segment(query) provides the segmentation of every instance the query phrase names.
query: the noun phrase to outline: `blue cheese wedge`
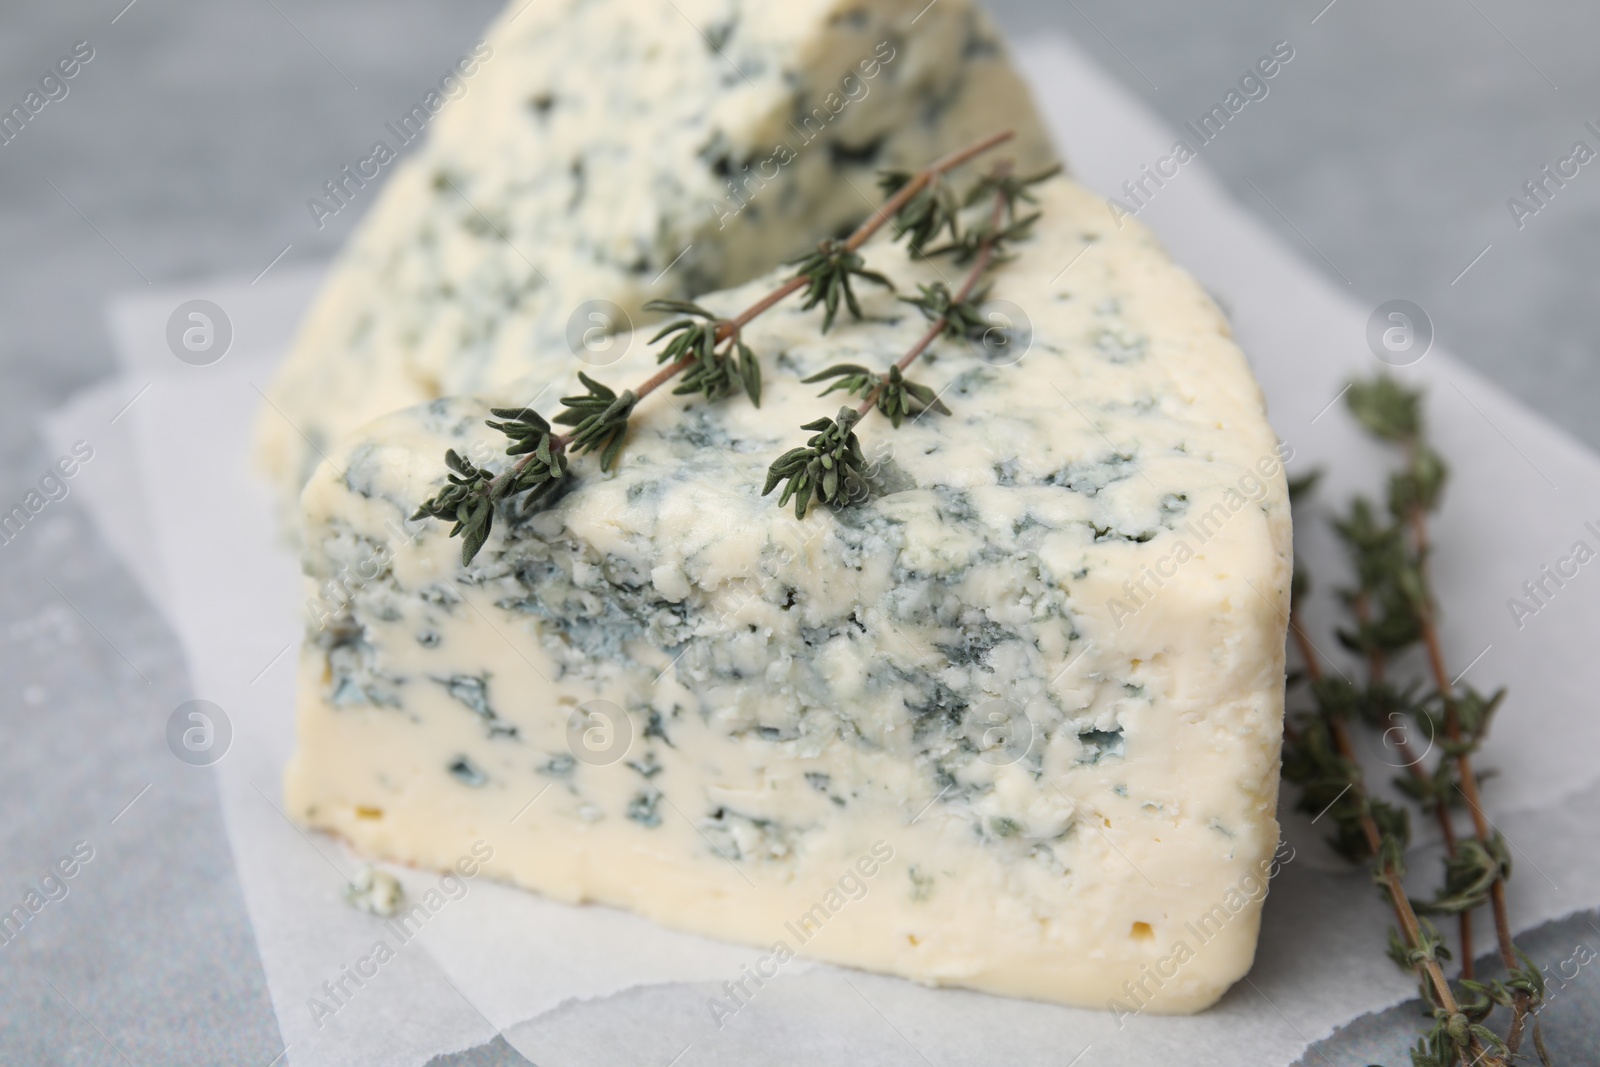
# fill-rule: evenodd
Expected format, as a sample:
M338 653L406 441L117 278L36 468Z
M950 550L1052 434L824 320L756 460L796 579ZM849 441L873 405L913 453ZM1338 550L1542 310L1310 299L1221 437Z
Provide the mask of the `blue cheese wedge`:
M610 362L607 331L643 318L640 307L652 298L687 297L745 282L867 217L878 201L877 171L914 168L999 129L1017 131L1011 150L1023 170L1041 169L1054 158L1049 141L989 19L969 0L674 0L515 0L472 56L459 99L438 98L425 146L396 169L332 273L272 388L257 427L257 454L286 501L293 500L315 464L347 433L380 415L432 398L492 389L528 372L531 351L588 347L591 363ZM357 175L341 178L344 195L367 196Z
M842 360L884 367L927 328L919 312L878 289L863 292L866 320L819 335L820 314L787 301L744 332L768 362L762 406L653 395L640 404L619 467L602 476L590 456L574 460L575 487L546 511L506 505L485 548L467 568L446 524L406 520L442 483L446 447L500 467L504 439L484 426L490 400L445 398L380 419L351 437L304 492L309 629L300 662L298 747L286 777L290 810L375 856L442 869L481 835L495 842L490 874L565 901L614 904L683 930L930 982L1098 1008L1188 1013L1211 1004L1250 966L1274 850L1291 548L1283 459L1249 368L1216 305L1134 220L1115 226L1098 199L1063 178L1040 187L1043 221L993 277L1011 348L941 340L912 376L937 388L951 411L892 427L876 414L859 426L875 489L857 505L795 517L760 495L769 462L807 436L797 426L838 409L799 379ZM493 398L498 405L570 392L577 368L566 351L540 351L527 381ZM869 265L909 288L941 271L882 239L867 248ZM605 378L620 387L655 369L640 343ZM728 315L770 287L771 279L703 300Z

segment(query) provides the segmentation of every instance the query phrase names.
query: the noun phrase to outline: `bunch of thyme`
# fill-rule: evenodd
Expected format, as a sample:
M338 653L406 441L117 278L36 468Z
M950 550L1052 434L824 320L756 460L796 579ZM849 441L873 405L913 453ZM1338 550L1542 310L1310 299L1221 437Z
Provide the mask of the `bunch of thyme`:
M742 339L743 328L789 296L804 289L802 309L823 306L822 333L832 328L842 303L857 321L863 316L853 286L854 278L893 289L889 279L867 269L858 250L891 219L899 221L898 236L911 236L914 244L924 232L915 221L931 212L941 227L946 223L942 208L927 206L945 204L944 175L1014 137L1009 129L983 138L913 174L893 173L883 179L888 200L845 240L822 240L816 251L792 263L794 275L732 319L724 319L696 303L671 300L651 301L645 310L681 315L651 338L651 344L670 338L656 355L661 369L641 384L620 393L580 372L579 379L587 392L562 399L562 410L548 421L531 408L492 409L496 419L486 423L511 439L505 454L519 458L499 475L480 468L451 449L445 454L449 484L419 507L412 519L432 518L454 523L449 536L463 536L462 565L468 565L487 540L500 501L523 495L528 504L546 503L571 482L568 454L598 451L601 470L609 470L620 455L631 417L640 400L682 374L674 394L700 394L715 402L740 388L759 407L762 381L759 358ZM570 433L556 433L550 423L571 427Z
M1291 681L1303 684L1313 706L1285 726L1284 777L1301 787L1300 809L1332 817L1334 847L1353 862L1374 862L1374 876L1394 908L1400 930L1391 932L1390 956L1420 979L1422 998L1434 1020L1411 1054L1414 1067L1516 1064L1531 1020L1532 1042L1542 1064L1551 1064L1535 1015L1544 997L1543 975L1512 938L1504 891L1512 869L1508 846L1483 813L1479 787L1482 777L1473 765L1505 690L1487 696L1448 674L1438 627L1438 606L1430 578L1429 518L1439 506L1448 474L1446 463L1426 441L1421 394L1386 376L1351 383L1347 406L1366 432L1398 450L1404 463L1390 477L1383 505L1358 497L1333 526L1351 561L1356 584L1338 592L1352 623L1336 633L1342 646L1362 659L1364 682L1328 674L1299 617L1309 581L1296 569L1290 627L1305 666ZM1403 855L1410 836L1406 811L1371 797L1349 735L1351 722L1378 730L1403 760L1407 773L1394 785L1438 823L1446 850L1442 885L1430 901L1412 901L1403 890ZM1491 909L1505 981L1480 982L1473 969L1472 914L1487 905ZM1442 967L1453 956L1428 914L1456 916L1462 972L1452 985ZM1393 679L1395 660L1421 649L1425 679L1398 685ZM1498 1007L1511 1013L1503 1038L1486 1024ZM1454 813L1464 806L1470 814L1471 836L1458 835ZM1301 500L1316 481L1314 476L1291 485L1291 499ZM1420 754L1408 735L1413 724L1428 744ZM1427 760L1435 746L1440 750L1430 769Z
M791 449L771 464L762 495L766 496L782 483L779 508L794 498L796 517L803 518L812 501L836 507L864 499L868 489L867 463L853 428L875 407L898 429L905 417L915 418L927 411L950 414L933 388L905 377L905 371L941 337L975 340L989 328L979 309L987 294L978 287L988 271L1004 258L1007 243L1026 238L1040 213L1018 215L1019 202L1034 202L1030 187L1056 174L1058 167L1027 178L1016 178L1009 163L1001 163L975 185L961 204L940 182L925 189L902 208L898 223L899 233L910 236L910 252L928 258L945 254L971 268L954 294L942 281L920 286L919 296L899 298L920 309L931 325L916 343L883 373L855 364L837 364L803 380L808 383L834 379L820 396L838 390L863 397L855 407L842 407L836 416L807 423L801 429L817 431L804 446ZM993 204L983 220L965 230L960 225L961 208L977 204L990 197ZM904 189L905 175L889 174L882 181L886 189ZM924 246L946 231L950 235L946 244L929 250Z

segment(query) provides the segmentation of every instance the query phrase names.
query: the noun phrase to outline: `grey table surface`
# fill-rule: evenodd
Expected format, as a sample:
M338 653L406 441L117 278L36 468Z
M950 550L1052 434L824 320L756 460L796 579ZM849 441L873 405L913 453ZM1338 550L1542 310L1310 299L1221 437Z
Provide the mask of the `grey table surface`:
M1060 28L1174 125L1203 113L1250 60L1283 38L1296 46L1295 76L1275 83L1270 104L1207 153L1235 197L1362 303L1409 297L1429 311L1442 343L1576 437L1600 447L1600 365L1593 354L1600 309L1591 292L1600 251L1600 175L1584 169L1519 226L1506 201L1581 138L1600 144L1584 123L1600 120L1600 7L1567 0L994 0L995 13L1013 34ZM259 272L288 244L287 263L326 260L351 230L349 213L314 229L303 202L477 35L499 1L341 0L6 2L0 4L0 100L9 108L75 42L89 41L95 58L0 156L0 501L17 501L50 461L34 429L35 417L114 369L102 312L108 295L146 284ZM0 957L0 1064L270 1064L283 1048L209 777L173 760L162 739L168 712L192 695L174 636L69 497L0 551L0 799L0 898L7 907L78 841L95 855ZM1359 1021L1306 1054L1306 1064L1402 1063L1417 1021L1414 1004ZM1560 1063L1600 1063L1600 982L1576 980L1548 1007L1544 1019ZM1600 945L1594 914L1548 925L1527 939L1536 959L1564 960L1577 942ZM454 1064L527 1063L500 1040L447 1061Z

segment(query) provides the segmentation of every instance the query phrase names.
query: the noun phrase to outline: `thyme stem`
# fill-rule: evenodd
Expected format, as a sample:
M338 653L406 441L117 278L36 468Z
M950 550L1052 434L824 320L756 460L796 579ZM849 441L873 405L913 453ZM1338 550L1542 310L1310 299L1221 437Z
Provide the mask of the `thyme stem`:
M669 381L679 373L695 362L695 357L686 357L664 367L634 389L635 396L642 399Z
M1473 924L1471 910L1464 910L1458 914L1461 977L1468 980L1475 979ZM1413 778L1427 783L1431 778L1422 766L1422 757L1417 755L1403 732L1395 742L1395 747ZM1445 845L1447 856L1454 858L1457 852L1457 840L1454 826L1447 808L1441 799L1434 807L1434 813ZM1368 671L1373 687L1382 687L1388 674L1385 652L1374 644L1368 651ZM1371 612L1367 593L1363 591L1353 601L1353 611L1359 623L1364 626L1370 622Z
M1459 787L1468 806L1477 840L1486 847L1491 840L1491 830L1484 812L1470 753L1461 743L1462 734L1453 683L1446 666L1437 623L1437 603L1433 594L1428 561L1429 541L1427 516L1420 504L1413 503L1408 511L1418 572L1425 593L1419 614L1422 641L1433 679L1444 706L1446 731L1453 746L1460 746L1455 757L1459 779ZM1518 963L1506 900L1504 878L1495 878L1489 890L1497 943L1502 964L1511 972L1517 971ZM1512 1022L1507 1035L1507 1050L1514 1057L1518 1052L1529 1007L1528 993L1518 991L1514 997ZM1414 460L1415 444L1407 443L1408 458Z
M1382 834L1367 810L1366 786L1358 769L1352 773L1352 786L1362 810L1360 824L1371 851L1378 860L1385 888L1409 946L1415 949L1422 944L1421 925L1406 893L1400 876L1385 856L1382 847ZM1425 958L1418 962L1424 976L1434 988L1440 1007L1453 1014L1460 1011L1448 981L1436 959ZM1320 658L1295 614L1291 611L1290 626L1300 652L1306 673L1313 683L1321 681L1323 674ZM1323 716L1340 756L1358 768L1348 733L1343 723L1337 716L1322 712Z

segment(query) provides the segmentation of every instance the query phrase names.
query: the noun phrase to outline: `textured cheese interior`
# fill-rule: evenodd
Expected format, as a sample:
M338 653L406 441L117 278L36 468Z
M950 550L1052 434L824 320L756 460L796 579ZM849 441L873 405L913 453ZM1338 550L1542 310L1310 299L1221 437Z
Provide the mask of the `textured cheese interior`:
M609 300L642 323L641 306L652 297L691 296L747 281L866 216L877 201L876 170L916 167L990 132L1011 127L1019 134L1010 151L1026 169L1053 159L1049 141L988 17L968 0L794 0L780 4L757 0L515 0L487 35L492 54L432 123L425 146L396 169L344 252L273 386L257 427L258 455L288 502L338 439L378 415L436 397L482 391L530 372L532 351L565 346L568 321L586 301Z
M297 753L286 777L290 811L378 856L445 867L481 835L496 846L490 873L563 900L613 903L679 928L934 982L1102 1008L1186 942L1194 954L1160 984L1151 1011L1194 1011L1211 1003L1250 966L1260 917L1257 879L1274 850L1290 544L1288 501L1275 447L1259 391L1216 306L1135 221L1115 229L1101 202L1063 178L1044 187L1038 234L996 273L995 292L1032 318L1032 346L1015 366L987 366L964 342L941 342L915 376L941 389L954 414L891 427L875 414L859 430L884 491L849 511L814 509L803 522L758 496L768 462L806 437L796 426L838 408L798 379L842 359L882 367L926 328L915 309L867 289L868 321L817 335L819 314L785 303L746 330L767 368L763 407L654 395L641 404L620 467L605 477L580 458L581 482L549 511L503 521L469 569L439 522L405 542L398 522L441 483L443 449L491 455L484 401L446 398L366 426L304 492L308 584L329 605L331 581L351 597L326 628L312 627L302 655ZM573 707L597 698L625 707L633 738L625 760L599 767L570 759L566 726ZM881 840L895 857L803 947L785 930ZM995 759L984 718L1000 700L1025 711L1034 735L1023 758ZM542 352L535 375L498 401L560 396L577 369L563 350ZM869 262L907 287L936 275L894 244L869 247ZM640 342L604 378L617 385L648 375L654 361ZM1231 919L1202 945L1188 928L1226 900ZM704 301L725 314L745 305L771 280ZM449 770L463 756L479 781L469 786ZM1170 576L1131 595L1147 567Z

